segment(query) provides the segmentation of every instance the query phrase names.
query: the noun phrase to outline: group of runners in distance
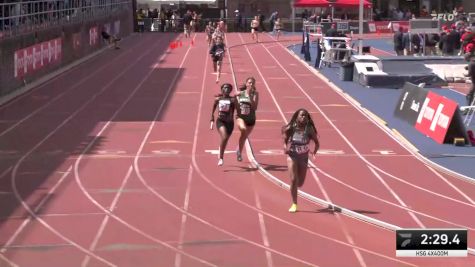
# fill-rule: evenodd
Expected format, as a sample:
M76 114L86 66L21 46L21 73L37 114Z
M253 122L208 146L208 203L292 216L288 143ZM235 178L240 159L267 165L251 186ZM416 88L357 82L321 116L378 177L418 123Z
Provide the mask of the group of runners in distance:
M248 138L254 127L256 122L256 112L259 102L259 94L256 89L256 81L254 77L248 77L243 84L239 86L237 94L232 95L233 87L230 83L223 83L220 88L220 93L215 96L211 114L210 125L211 130L215 124L220 137L218 166L224 165L224 153L229 139L234 129L235 120L237 125L240 135L236 152L237 161L243 161L242 153L246 139ZM290 189L292 202L289 212L297 212L298 209L297 204L298 188L303 186L306 176L309 154L311 154L314 158L320 146L318 138L318 133L314 123L308 111L304 109L299 109L292 116L288 124L282 127L282 135L284 146L284 152L287 156L287 164L291 181ZM213 61L213 69L217 76L216 82L218 83L220 78L222 63L226 49L224 42L225 34L225 24L223 20L217 23L209 22L206 28L206 38L210 48L209 52ZM252 39L258 41L258 33L259 21L257 15L251 23L251 33ZM275 20L274 29L277 35L277 39L279 38L281 26L280 19ZM313 151L310 151L310 144L311 140L315 143ZM217 116L215 119L215 115L217 109Z

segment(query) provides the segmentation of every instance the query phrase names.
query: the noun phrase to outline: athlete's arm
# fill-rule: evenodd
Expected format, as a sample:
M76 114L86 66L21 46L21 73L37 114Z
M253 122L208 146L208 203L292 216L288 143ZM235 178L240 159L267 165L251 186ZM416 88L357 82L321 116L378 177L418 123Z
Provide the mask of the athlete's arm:
M210 121L214 121L214 113L218 104L219 100L219 98L215 98L215 99L212 110L211 117Z

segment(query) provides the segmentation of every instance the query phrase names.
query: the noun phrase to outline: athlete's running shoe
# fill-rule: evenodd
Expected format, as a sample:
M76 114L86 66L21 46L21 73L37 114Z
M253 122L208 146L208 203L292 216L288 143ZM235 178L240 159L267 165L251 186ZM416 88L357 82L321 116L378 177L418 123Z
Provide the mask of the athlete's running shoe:
M218 164L218 166L222 166L223 164L223 159L219 159Z
M237 159L238 161L242 161L242 156L240 151L238 150L236 151L237 155Z
M297 204L293 203L290 208L289 211L290 213L294 213L297 212Z

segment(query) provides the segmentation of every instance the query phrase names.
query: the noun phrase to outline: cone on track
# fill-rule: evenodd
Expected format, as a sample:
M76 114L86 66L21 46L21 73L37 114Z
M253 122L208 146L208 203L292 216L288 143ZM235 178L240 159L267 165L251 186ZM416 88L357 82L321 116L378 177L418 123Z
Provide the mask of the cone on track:
M191 41L191 45L194 46L194 40L192 39Z

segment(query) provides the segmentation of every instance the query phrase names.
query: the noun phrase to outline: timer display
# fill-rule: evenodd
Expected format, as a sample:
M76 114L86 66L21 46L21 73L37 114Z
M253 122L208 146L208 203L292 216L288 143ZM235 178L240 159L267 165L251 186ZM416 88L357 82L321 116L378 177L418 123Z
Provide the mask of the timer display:
M463 257L467 256L467 229L401 229L396 231L396 256L405 257Z

